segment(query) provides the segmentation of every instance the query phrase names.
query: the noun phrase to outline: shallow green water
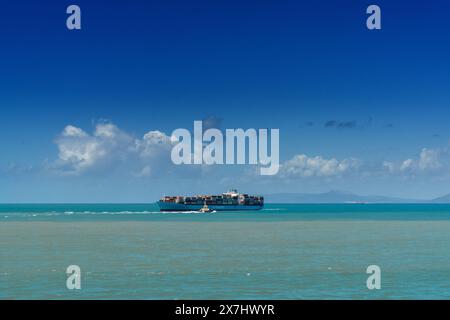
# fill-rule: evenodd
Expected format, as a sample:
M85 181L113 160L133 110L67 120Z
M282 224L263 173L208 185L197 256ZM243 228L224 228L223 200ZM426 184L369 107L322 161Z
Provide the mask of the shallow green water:
M159 214L154 205L0 205L0 298L113 299L400 299L450 299L450 205L269 205L262 212L198 214ZM66 267L73 264L81 266L82 290L72 292L66 288ZM373 264L380 265L382 272L382 289L373 291L366 288L366 267Z

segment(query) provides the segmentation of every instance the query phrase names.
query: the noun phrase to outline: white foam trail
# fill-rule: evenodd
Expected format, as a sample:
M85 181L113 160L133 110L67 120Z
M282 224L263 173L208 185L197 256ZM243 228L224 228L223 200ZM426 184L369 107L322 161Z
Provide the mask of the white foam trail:
M131 211L125 210L127 211L100 211L97 212L93 211L64 211L58 212L54 211L48 212L42 212L34 213L28 212L18 213L17 216L20 217L31 217L54 216L91 216L95 215L99 216L104 215L139 215L162 214L200 214L200 211L163 211L165 212L157 211ZM5 215L4 218L8 218L10 216ZM215 210L210 213L216 213L217 211Z

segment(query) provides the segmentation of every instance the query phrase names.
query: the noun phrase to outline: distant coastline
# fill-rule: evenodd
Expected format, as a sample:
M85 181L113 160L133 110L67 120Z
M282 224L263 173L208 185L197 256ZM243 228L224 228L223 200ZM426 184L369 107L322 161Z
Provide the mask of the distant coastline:
M340 191L330 191L323 193L277 193L264 195L267 203L303 204L383 204L433 204L446 203L450 204L450 193L433 199L418 199L402 198L374 195L360 195L348 192Z

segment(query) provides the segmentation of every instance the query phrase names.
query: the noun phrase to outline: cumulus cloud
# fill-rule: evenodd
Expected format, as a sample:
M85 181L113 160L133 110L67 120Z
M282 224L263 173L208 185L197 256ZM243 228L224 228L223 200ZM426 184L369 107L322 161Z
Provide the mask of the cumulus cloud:
M428 149L424 148L421 152L418 164L419 169L424 170L433 170L438 169L442 166L439 159L440 155L440 151L438 150Z
M382 166L383 170L384 170L390 173L394 173L396 169L395 164L393 162L387 161L383 161Z
M410 158L403 161L400 166L400 171L412 171L416 172L433 171L438 169L442 167L439 157L440 157L440 150L435 150L431 149L423 148L420 154L418 159L414 159Z
M85 132L81 129L71 125L67 125L69 126L66 126L61 135L64 137L87 137L87 133Z
M169 150L173 141L173 139L162 132L158 131L150 131L144 135L142 139L135 140L135 146L137 151L141 157L153 157L158 155L162 152Z
M58 151L58 158L45 166L53 171L68 175L80 175L84 173L103 172L110 173L112 169L121 170L136 177L152 177L160 175L175 174L179 176L196 177L204 170L203 166L175 166L170 159L171 148L176 141L169 134L156 130L149 131L141 137L137 137L121 129L112 123L103 122L95 125L91 133L73 125L67 125L55 140ZM366 163L356 158L338 159L334 157L327 158L319 155L311 156L304 154L299 154L281 164L278 177L287 179L294 178L328 178L348 176L348 175L365 177L370 176L384 176L389 175L405 177L429 174L434 175L445 175L450 173L450 161L448 147L437 149L423 148L417 156L398 161L384 161L376 163ZM14 167L7 172L15 172L20 170Z
M326 177L341 176L357 170L359 169L361 163L358 159L352 158L340 160L334 159L336 158L327 159L320 156L309 157L303 153L295 156L281 165L280 176L285 177Z
M70 125L66 126L62 132L56 140L56 144L58 148L58 158L51 168L61 173L78 175L90 170L103 169L113 164L128 164L129 170L134 170L133 166L136 166L143 176L148 176L154 170L151 170L153 164L158 165L158 162L166 162L171 160L167 159L159 160L163 156L168 156L172 139L161 131L151 131L147 133L141 138L136 138L120 129L115 125L111 123L100 123L96 125L93 133L89 134L80 128Z
M113 124L107 123L100 123L96 125L94 133L91 135L87 133L80 128L70 125L66 126L61 134L56 141L58 149L58 159L55 164L55 168L65 173L72 174L78 174L89 169L93 168L102 163L112 162L117 156L124 155L119 152L115 152L126 148L132 139L129 135L123 132Z
M443 162L443 159L445 155L445 149L433 149L423 148L417 158L409 158L402 161L398 163L387 161L383 161L383 169L391 174L412 175L422 174L427 173L436 173L441 171L441 169L445 169L445 166Z
M447 148L433 149L427 148L423 148L420 152L417 157L398 161L389 161L385 160L380 163L368 163L356 158L337 159L332 157L326 158L319 156L310 157L305 154L300 154L285 162L281 165L279 177L284 178L326 178L347 176L374 177L386 175L404 177L412 177L420 175L441 176L450 174L450 160Z
M412 159L407 159L403 161L400 166L400 171L404 171L409 170L413 168L414 160Z

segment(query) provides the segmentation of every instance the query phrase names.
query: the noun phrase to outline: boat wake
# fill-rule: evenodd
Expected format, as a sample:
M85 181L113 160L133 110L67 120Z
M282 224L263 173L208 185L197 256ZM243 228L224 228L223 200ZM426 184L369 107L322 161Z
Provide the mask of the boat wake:
M87 217L114 216L127 216L138 215L142 216L149 215L157 215L190 214L204 214L204 212L190 210L188 211L163 211L165 212L157 211L62 211L40 212L7 212L0 214L0 218L4 219L25 218L32 218L59 217ZM218 211L214 210L207 213L215 213Z

